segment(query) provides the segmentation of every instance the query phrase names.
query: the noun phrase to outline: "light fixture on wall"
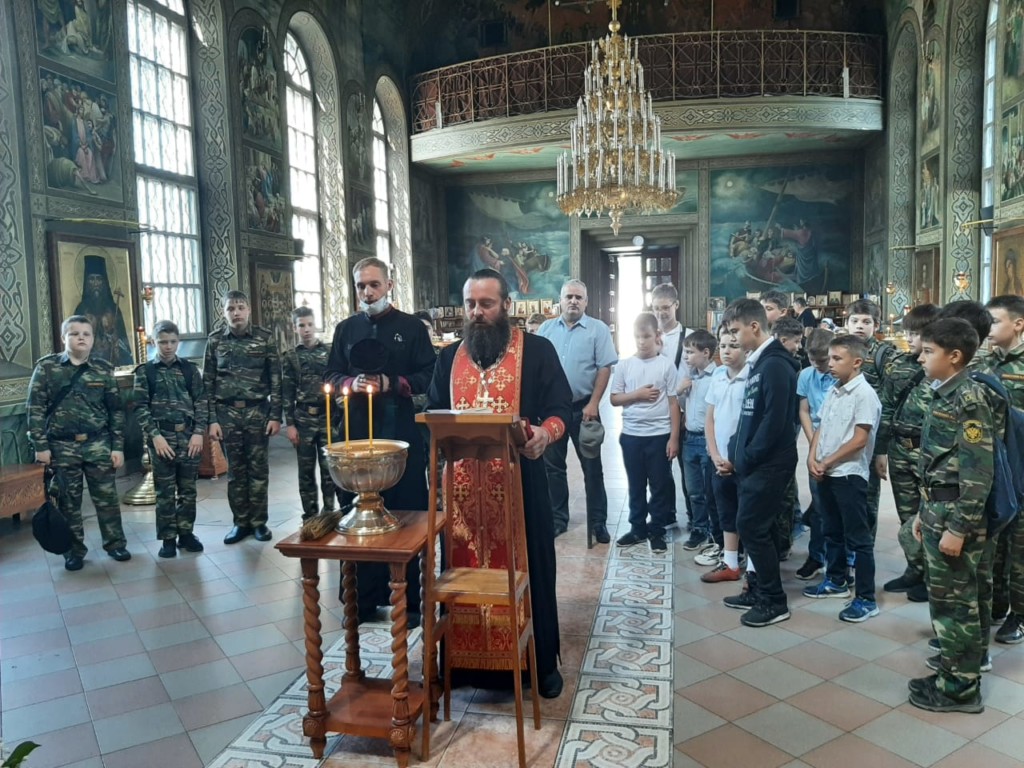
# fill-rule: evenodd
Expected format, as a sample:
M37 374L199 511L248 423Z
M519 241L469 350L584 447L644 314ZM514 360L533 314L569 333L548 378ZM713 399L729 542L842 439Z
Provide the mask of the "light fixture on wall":
M614 234L618 234L624 214L630 210L645 214L671 209L685 190L676 189L675 154L662 149L660 118L654 113L650 94L644 88L643 68L637 59L637 41L619 35L620 24L616 16L622 0L607 0L611 10L610 33L602 41L592 41L591 60L584 73L584 94L577 103L577 114L570 124L571 150L559 157L557 163L557 192L560 209L568 215L608 214Z
M885 291L888 296L890 297L894 296L897 291L897 285L892 281L887 283Z
M969 271L964 270L960 270L954 274L953 279L954 285L960 293L965 294L968 292L971 282Z

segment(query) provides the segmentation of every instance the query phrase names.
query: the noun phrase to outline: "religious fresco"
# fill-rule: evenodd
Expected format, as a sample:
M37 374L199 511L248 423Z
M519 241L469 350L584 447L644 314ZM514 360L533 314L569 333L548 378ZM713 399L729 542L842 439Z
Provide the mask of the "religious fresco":
M866 246L865 270L866 276L866 292L879 296L883 295L887 282L887 266L885 256L885 242L877 239Z
M1000 90L1001 102L1005 106L1016 100L1024 90L1024 0L1002 0L1000 7L1001 20L999 24L998 34L1002 52L1001 83Z
M345 167L349 181L361 181L368 182L370 168L369 147L367 107L366 98L364 93L356 91L349 94L345 104L344 118L346 139L345 144Z
M119 141L115 96L111 93L41 67L39 78L43 123L43 142L47 184L51 189L87 195L117 202L123 201L118 145Z
M247 219L249 229L275 233L287 232L287 202L282 192L283 177L280 160L264 152L246 146L245 151L245 164Z
M919 134L921 138L921 153L929 153L939 148L941 119L943 108L941 98L943 91L942 78L944 74L938 40L930 39L925 46L925 59L923 63L923 80L920 92L921 96Z
M850 164L741 168L712 171L710 179L711 241L710 245L711 295L737 299L751 292L772 289L815 294L850 290L851 220L856 212L853 202L853 168Z
M939 157L938 153L922 159L919 195L919 218L918 222L920 230L925 230L940 226L942 219L942 202Z
M462 287L469 274L481 268L495 268L506 277L512 299L558 297L562 283L570 277L570 245L569 220L557 206L555 182L539 182L484 185L448 188L446 193L448 238L449 303L461 304Z
M882 229L884 225L887 200L886 180L887 172L887 156L885 150L876 145L865 152L865 163L864 226L865 232L870 233Z
M241 122L243 138L260 142L280 151L282 147L281 124L281 112L278 79L278 68L272 42L267 28L248 27L240 34L236 48L238 87L242 112Z
M114 40L112 10L113 0L35 0L36 42L39 55L66 67L70 70L111 82L115 82Z
M669 213L696 213L698 209L698 195L699 175L697 170L677 170L676 176L677 188L681 193L678 201Z

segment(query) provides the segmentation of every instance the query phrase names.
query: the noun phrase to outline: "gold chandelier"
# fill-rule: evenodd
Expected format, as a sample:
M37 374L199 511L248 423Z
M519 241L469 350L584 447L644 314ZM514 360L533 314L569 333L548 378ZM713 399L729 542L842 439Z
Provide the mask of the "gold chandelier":
M570 124L571 149L560 156L557 162L557 195L560 208L567 215L609 215L613 232L617 235L625 212L632 211L647 214L671 209L685 190L676 189L675 155L661 148L661 119L653 112L651 95L644 90L643 66L637 61L637 41L619 35L620 24L616 15L622 0L607 0L611 10L610 33L602 41L592 41L592 60L585 70L585 92L577 104L577 114Z

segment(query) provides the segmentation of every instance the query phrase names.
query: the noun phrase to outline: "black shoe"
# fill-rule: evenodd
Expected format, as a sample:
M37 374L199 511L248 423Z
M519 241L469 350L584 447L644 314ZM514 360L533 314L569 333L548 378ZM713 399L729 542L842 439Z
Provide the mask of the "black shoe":
M1024 623L1019 615L1011 612L997 632L995 638L996 642L1003 644L1019 644L1024 642Z
M923 583L923 579L919 574L906 572L904 574L885 583L883 587L884 591L892 593L902 593L907 592L912 588Z
M936 637L934 637L929 640L928 645L928 649L937 653L941 652L941 645L939 639Z
M753 607L741 616L740 620L743 625L751 627L762 627L788 620L791 616L786 603L778 604L762 599Z
M378 612L378 607L374 605L375 606L359 606L357 615L358 623L361 624L367 622L376 620Z
M939 712L959 712L975 714L983 713L984 709L979 688L962 698L953 699L939 690L937 686L937 675L919 686L914 686L910 691L909 701L914 706L928 711Z
M908 601L915 602L928 602L928 592L926 583L922 582L907 590L906 594Z
M157 555L162 558L174 558L177 554L176 540L173 538L163 539L163 543Z
M204 551L204 546L193 533L187 533L185 534L181 534L178 538L178 548L192 553L196 553Z
M727 607L746 611L754 608L758 601L757 592L757 582L756 573L749 571L745 572L745 581L743 590L739 595L729 596L723 599L723 604Z
M649 545L652 553L663 553L667 551L667 545L664 536L658 535L653 535L649 537Z
M252 529L246 526L236 526L238 525L232 527L228 534L224 537L224 543L229 545L237 543L252 535L253 531Z
M254 527L253 536L257 541L264 542L271 540L272 534L269 528L265 524Z
M556 668L545 675L541 676L538 682L538 692L540 696L546 699L554 699L561 695L563 688L563 678Z
M693 551L702 547L708 543L709 537L704 533L700 531L693 531L685 543L683 544L683 548L688 551Z
M119 562L124 562L130 560L131 556L130 552L124 547L118 547L107 551L107 554L113 559Z
M69 571L77 571L82 569L84 565L83 557L75 554L65 554L65 569Z
M620 546L632 546L643 542L647 540L647 537L630 531L618 539L616 543Z
M808 557L802 566L797 570L795 575L799 579L807 581L812 579L823 571L823 564L814 558Z
M410 630L421 626L422 622L422 617L420 612L411 612L407 612L407 628Z
M610 544L610 535L605 524L598 524L593 526L592 531L595 541L600 544Z
M937 679L937 674L933 674L925 677L910 679L908 682L908 690L912 692L925 690L930 686L935 686Z
M1010 612L1008 604L1000 603L993 603L992 612L992 621L1002 621L1008 617Z
M929 642L929 649L937 652L936 654L926 659L926 666L930 669L937 671L941 668L941 650L938 638L932 638ZM993 667L990 655L986 651L982 657L980 665L980 672L990 672Z
M788 560L791 554L791 548L779 548L779 554L778 559L780 563Z
M556 538L566 533L568 527L557 523L554 526L554 537Z

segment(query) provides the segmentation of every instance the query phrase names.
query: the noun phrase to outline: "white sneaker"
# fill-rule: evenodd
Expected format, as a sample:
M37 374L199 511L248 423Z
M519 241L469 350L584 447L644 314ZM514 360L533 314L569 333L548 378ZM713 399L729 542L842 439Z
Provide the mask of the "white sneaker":
M704 566L712 566L717 565L721 558L722 550L717 544L711 543L704 547L699 554L694 557L694 562L699 565Z

